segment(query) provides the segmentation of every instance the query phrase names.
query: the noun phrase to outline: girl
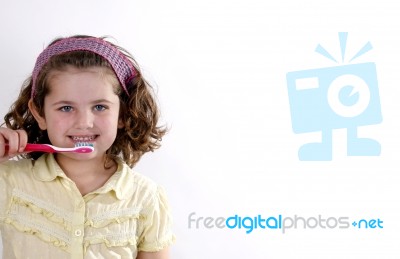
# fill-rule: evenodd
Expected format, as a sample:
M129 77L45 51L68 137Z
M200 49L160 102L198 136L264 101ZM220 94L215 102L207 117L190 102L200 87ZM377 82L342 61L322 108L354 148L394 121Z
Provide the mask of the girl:
M168 259L168 246L175 240L171 230L171 218L163 190L150 180L136 173L131 169L143 154L159 147L161 138L165 133L165 128L157 126L158 110L150 87L143 78L135 62L127 52L102 38L86 36L76 36L55 40L38 57L31 77L25 83L19 96L5 117L6 127L0 128L0 226L3 243L3 258L117 258ZM81 142L89 143L95 149L89 153L60 153L50 154L37 152L25 153L27 143L51 144L60 147L71 147ZM14 155L24 158L10 160Z

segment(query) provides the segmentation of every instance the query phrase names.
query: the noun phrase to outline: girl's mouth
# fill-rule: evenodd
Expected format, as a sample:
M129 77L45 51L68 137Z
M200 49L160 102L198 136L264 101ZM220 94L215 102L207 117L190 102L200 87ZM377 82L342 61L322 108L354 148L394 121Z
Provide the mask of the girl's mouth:
M97 137L97 135L93 135L91 136L70 136L70 137L73 141L74 142L90 142L94 141Z

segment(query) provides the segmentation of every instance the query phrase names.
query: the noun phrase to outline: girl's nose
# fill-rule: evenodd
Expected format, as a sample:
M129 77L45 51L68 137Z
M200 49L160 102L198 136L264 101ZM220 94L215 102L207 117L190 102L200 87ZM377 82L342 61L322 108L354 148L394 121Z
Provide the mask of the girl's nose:
M81 111L77 114L76 123L76 128L84 130L86 129L93 128L93 122L94 118L92 112L88 111Z

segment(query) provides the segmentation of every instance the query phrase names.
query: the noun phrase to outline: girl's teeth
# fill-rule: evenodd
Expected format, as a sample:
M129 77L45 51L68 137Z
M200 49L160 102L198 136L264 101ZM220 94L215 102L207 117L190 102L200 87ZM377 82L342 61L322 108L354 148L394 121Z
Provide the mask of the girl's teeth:
M71 138L75 141L86 142L94 140L94 136L90 136L88 137L73 137Z

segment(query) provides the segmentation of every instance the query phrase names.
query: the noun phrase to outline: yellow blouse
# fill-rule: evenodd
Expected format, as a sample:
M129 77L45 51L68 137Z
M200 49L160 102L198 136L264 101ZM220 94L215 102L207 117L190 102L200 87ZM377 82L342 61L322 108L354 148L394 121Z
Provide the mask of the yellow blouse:
M74 182L66 176L55 160L53 155L42 155L34 164L31 160L9 161L0 164L0 227L3 243L3 258L36 258L84 258L88 259L115 258L136 258L138 251L158 251L168 246L175 240L171 230L171 219L165 195L162 189L149 179L132 171L126 164L120 161L116 172L103 187L82 197Z

